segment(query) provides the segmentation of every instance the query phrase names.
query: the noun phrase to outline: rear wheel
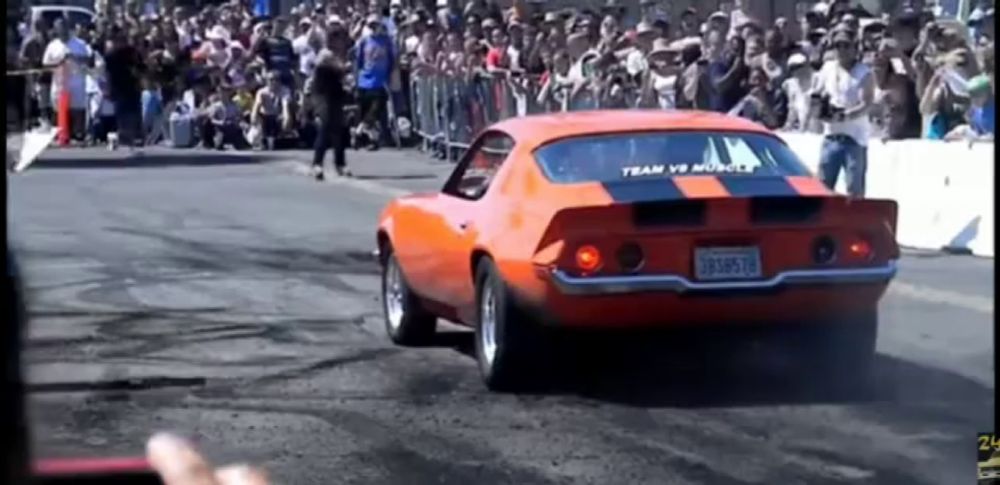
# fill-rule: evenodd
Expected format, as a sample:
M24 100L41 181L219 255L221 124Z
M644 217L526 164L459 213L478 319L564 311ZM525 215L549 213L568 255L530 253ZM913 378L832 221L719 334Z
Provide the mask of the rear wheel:
M402 345L418 345L428 342L435 332L437 318L422 307L419 298L411 291L406 282L397 259L391 248L387 248L388 253L382 269L382 293L385 327L388 335L393 342Z
M489 389L496 391L516 391L526 389L533 381L530 377L537 373L538 351L541 343L538 325L525 315L513 302L507 287L492 261L486 258L477 266L476 279L477 315L475 328L477 361L484 382Z

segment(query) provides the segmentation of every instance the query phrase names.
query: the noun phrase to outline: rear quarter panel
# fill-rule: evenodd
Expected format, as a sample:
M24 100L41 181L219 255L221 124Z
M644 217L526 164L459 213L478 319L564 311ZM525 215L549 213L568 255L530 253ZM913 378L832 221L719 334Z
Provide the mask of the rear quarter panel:
M520 297L535 300L541 299L545 289L543 282L538 276L533 262L540 251L547 253L559 250L555 246L546 248L547 242L542 240L555 214L563 208L611 204L611 199L599 185L556 185L549 182L539 168L529 147L521 145L512 150L510 162L498 176L496 191L491 191L483 201L483 211L480 216L481 233L477 243L477 249L484 251L492 257L504 279ZM471 272L475 270L470 263Z

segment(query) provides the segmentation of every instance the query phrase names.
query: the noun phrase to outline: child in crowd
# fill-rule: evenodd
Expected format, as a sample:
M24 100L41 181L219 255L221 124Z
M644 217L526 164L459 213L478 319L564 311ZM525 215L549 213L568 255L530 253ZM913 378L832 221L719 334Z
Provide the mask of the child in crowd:
M233 99L235 94L232 86L224 84L219 87L217 94L213 95L207 110L207 119L203 126L203 133L202 140L207 146L211 146L222 151L227 144L238 150L248 149L249 145L244 136L242 125L242 113Z
M287 87L282 85L277 71L272 71L267 74L266 83L257 93L251 112L251 124L259 128L262 134L267 150L274 150L276 140L288 123L290 118L289 107L291 94Z

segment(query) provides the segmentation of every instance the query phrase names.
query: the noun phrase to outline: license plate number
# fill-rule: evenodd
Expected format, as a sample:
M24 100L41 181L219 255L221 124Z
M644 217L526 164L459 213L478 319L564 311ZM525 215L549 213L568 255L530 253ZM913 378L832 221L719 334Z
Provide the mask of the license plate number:
M695 248L695 277L699 280L713 281L726 280L743 280L760 278L762 273L761 268L759 247L725 247L723 248Z

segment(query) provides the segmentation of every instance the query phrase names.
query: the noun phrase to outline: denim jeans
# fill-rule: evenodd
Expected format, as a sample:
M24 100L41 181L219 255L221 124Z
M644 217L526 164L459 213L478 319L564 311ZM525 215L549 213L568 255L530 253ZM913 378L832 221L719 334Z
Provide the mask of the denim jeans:
M831 190L835 189L841 170L845 172L847 191L850 196L857 197L863 197L865 193L865 182L867 167L867 147L860 144L850 137L845 135L827 135L822 142L819 172L822 182Z

